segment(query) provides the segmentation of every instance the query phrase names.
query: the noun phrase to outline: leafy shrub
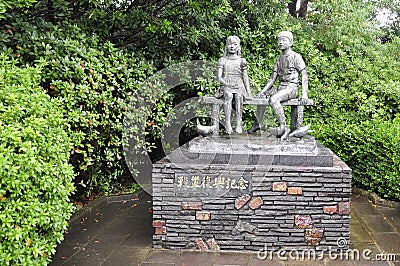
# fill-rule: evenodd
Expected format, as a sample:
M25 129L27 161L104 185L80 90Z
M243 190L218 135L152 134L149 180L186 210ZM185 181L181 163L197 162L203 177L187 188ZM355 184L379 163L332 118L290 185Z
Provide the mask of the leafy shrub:
M330 121L328 124L321 128L316 137L324 144L328 146L352 168L354 185L376 192L381 196L388 199L400 200L400 116L390 121L378 119L365 121L359 124L339 119Z
M74 188L72 182L74 173L72 167L68 163L71 140L65 131L67 123L64 119L60 102L49 97L38 84L40 80L40 69L32 67L17 68L5 55L1 53L0 58L0 241L0 265L46 265L50 260L50 256L55 253L55 247L62 240L72 208L69 198Z
M125 161L122 144L123 119L130 103L143 103L145 97L149 104L156 104L156 101L169 96L157 94L141 86L141 82L147 78L153 71L153 66L142 58L139 54L125 52L116 48L110 42L102 43L94 36L87 36L78 26L65 23L62 28L46 24L41 26L40 31L35 25L20 23L12 27L14 35L9 38L14 47L18 47L15 51L18 55L18 60L36 63L41 61L46 62L41 74L41 84L53 98L57 98L62 101L65 114L71 129L79 139L71 152L70 160L77 174L74 181L77 189L77 197L85 197L92 193L107 192L120 189L125 180L133 181ZM145 135L147 126L146 121L152 110L145 109L140 109L134 114L140 118L141 127L136 129L136 134ZM170 103L158 102L157 111L154 115L155 127L163 121L164 111ZM145 145L145 141L136 144L136 149L141 150Z

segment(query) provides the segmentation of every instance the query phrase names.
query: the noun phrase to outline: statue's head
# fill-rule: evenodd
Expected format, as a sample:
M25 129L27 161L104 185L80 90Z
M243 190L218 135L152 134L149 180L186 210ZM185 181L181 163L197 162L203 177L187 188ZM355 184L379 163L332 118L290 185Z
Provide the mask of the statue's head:
M237 55L241 56L241 50L240 41L239 37L235 36L229 36L226 41L225 49L224 54L225 55L229 54L228 53L228 45L232 43L232 42L236 42L238 44Z
M233 41L235 41L239 43L240 45L240 38L236 36L229 36L226 41L227 46L228 44L229 43Z
M293 45L293 34L289 31L284 31L280 32L277 36L278 41L281 38L285 38L285 37L289 39L291 45Z

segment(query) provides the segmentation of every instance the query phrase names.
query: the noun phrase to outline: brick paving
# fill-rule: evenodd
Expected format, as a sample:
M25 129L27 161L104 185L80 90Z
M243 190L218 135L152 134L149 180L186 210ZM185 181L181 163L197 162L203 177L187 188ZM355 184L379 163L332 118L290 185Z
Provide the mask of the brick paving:
M265 265L377 265L400 265L400 209L378 206L373 204L364 196L353 193L351 204L350 235L350 253L338 254L325 254L323 258L317 254L302 254L298 254L288 251L279 253L259 252L192 251L184 250L158 250L152 249L152 237L154 229L152 224L151 197L143 192L130 195L117 196L100 199L90 207L86 208L72 218L70 222L70 228L65 234L65 240L59 245L50 265L80 266L88 265L92 266L99 265L141 265L145 266L186 265L194 266L199 265L244 265L248 266Z

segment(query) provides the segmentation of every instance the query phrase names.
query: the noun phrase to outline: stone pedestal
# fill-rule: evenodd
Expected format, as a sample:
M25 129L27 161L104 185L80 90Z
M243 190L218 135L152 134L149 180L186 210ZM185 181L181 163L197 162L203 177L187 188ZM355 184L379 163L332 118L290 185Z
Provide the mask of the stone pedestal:
M155 232L153 238L153 248L182 249L260 251L266 247L270 250L293 249L333 252L349 248L350 238L349 228L350 220L351 178L351 169L334 154L309 135L302 141L279 142L274 137L233 135L210 138L198 138L178 149L162 160L153 165L153 215Z

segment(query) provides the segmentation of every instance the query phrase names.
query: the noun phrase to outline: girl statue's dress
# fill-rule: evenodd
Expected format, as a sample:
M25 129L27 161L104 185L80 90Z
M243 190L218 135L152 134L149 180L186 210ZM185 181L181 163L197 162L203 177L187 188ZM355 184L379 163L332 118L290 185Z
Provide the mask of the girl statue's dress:
M246 59L240 57L232 58L226 56L219 59L218 64L218 68L223 68L223 77L226 82L233 87L223 86L223 84L220 88L222 93L221 98L224 92L236 93L246 97L247 95L247 91L244 84L242 76L244 71L247 71L247 64Z
M223 96L226 128L226 133L231 134L233 130L231 126L232 112L232 102L234 96L235 98L235 111L237 120L236 131L238 134L242 133L243 98L247 98L250 97L250 91L249 80L247 72L247 63L245 59L241 58L240 45L240 39L236 36L231 36L227 38L224 56L218 60L218 79L220 83L220 86L217 91L215 96L219 98Z

